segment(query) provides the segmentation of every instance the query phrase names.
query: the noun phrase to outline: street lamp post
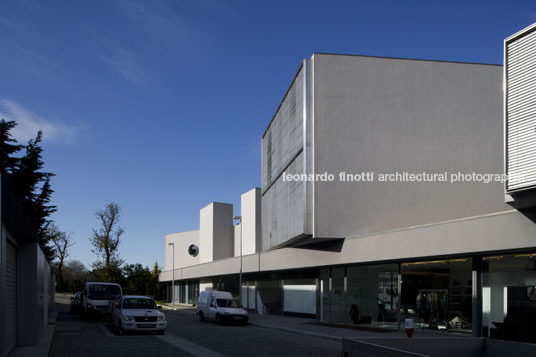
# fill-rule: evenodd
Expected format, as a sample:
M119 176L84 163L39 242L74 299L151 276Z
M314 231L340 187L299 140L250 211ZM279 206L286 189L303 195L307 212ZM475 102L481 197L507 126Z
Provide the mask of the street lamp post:
M239 290L240 306L242 303L242 231L242 217L240 216L236 216L232 218L234 219L232 220L238 220L240 225L240 261L239 280Z
M175 276L174 273L175 273L174 262L175 262L174 255L174 243L172 242L173 243L168 243L168 245L172 246L173 254L172 261L173 259L172 268L172 305L174 309L175 294L174 287Z

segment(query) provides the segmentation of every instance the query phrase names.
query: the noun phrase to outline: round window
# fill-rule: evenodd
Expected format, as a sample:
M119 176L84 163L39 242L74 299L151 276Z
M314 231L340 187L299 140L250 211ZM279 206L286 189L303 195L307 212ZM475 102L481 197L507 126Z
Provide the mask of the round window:
M199 251L199 249L197 245L193 244L191 244L188 249L188 253L192 256L194 257L198 255Z

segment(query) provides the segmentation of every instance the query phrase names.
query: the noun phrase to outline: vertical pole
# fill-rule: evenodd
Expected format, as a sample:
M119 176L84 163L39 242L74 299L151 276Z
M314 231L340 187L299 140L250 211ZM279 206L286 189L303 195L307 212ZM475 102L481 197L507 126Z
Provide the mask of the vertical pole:
M243 243L242 234L243 230L242 229L243 224L242 223L242 217L241 215L239 220L240 224L240 263L239 282L239 289L240 305L242 305L242 241Z
M175 293L174 285L175 279L175 274L174 276L175 271L175 267L174 262L175 262L174 253L174 242L172 245L173 255L172 253L173 258L172 271L172 305L174 309Z
M397 281L397 293L398 293L396 306L397 310L396 314L398 323L398 330L401 330L401 320L402 316L400 311L401 309L402 303L401 298L402 300L402 278L401 263L397 263L398 268Z
M473 257L472 260L472 335L476 337L482 337L482 257Z

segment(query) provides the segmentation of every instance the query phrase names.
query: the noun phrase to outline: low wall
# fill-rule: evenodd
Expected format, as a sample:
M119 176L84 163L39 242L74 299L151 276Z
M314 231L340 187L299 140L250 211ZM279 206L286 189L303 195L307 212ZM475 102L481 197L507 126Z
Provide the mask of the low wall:
M402 357L418 356L441 357L461 356L474 357L495 357L511 355L518 357L531 357L536 356L536 344L519 343L515 342L472 337L446 337L395 338L381 338L343 339L342 344L341 356L346 357L377 356L381 357L385 356Z

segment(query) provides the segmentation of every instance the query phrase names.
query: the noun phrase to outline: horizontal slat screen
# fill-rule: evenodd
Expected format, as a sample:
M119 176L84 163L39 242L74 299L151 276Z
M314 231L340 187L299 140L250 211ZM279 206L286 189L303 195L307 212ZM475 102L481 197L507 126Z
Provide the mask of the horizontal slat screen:
M506 81L507 85L506 96L506 171L510 176L506 186L507 192L536 186L536 32L533 31L506 44Z

